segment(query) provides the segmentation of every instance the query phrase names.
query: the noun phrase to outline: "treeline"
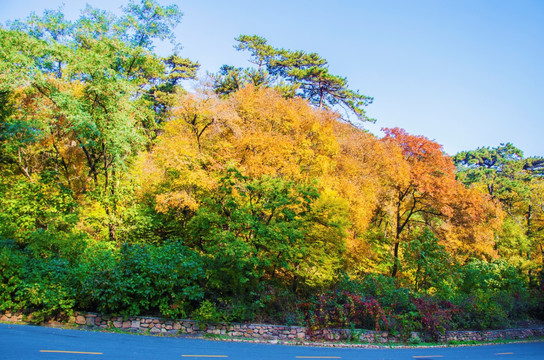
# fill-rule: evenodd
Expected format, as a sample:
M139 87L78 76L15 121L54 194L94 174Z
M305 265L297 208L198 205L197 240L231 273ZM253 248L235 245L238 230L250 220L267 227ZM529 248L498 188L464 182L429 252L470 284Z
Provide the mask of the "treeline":
M330 326L384 328L408 334L415 329L433 336L447 328L500 328L518 321L543 318L544 200L544 158L527 158L510 143L448 156L436 142L397 128L387 129L381 139L359 127L368 119L364 109L373 99L349 88L346 79L329 73L326 60L313 53L274 48L259 36L238 36L236 49L250 52L251 68L222 67L217 74L206 74L198 91L188 92L181 86L184 79L196 79L197 63L174 54L162 58L153 52L154 40L173 40L172 29L182 18L177 6L161 6L152 1L128 4L121 17L88 6L76 22L68 21L60 11L49 11L0 28L0 303L0 310L25 310L35 319L70 314L74 309L127 315L156 314L171 317L190 317L204 321L260 321L308 325L314 328Z

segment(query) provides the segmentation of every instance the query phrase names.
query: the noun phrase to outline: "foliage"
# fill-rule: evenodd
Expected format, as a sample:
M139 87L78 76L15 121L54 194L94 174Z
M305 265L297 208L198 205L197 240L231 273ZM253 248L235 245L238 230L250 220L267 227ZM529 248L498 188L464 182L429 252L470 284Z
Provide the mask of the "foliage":
M78 303L85 308L92 308L104 313L118 313L124 315L131 315L157 311L164 316L175 318L185 317L195 303L202 298L202 291L199 285L204 275L200 258L180 243L171 242L161 246L145 245L132 245L124 244L119 250L94 248L92 254L87 254L84 259L75 270L78 281Z
M444 247L438 243L438 238L428 229L424 229L422 234L418 235L415 239L407 243L404 251L405 255L405 263L404 270L410 274L413 278L414 290L417 292L443 293L447 291L453 281L452 277L456 275L451 271L454 265L450 256Z
M296 290L300 283L311 284L320 283L331 279L335 269L339 267L338 258L342 250L340 225L328 218L328 213L319 208L313 209L319 195L316 189L310 186L296 186L292 183L276 178L265 177L252 181L235 169L229 169L226 175L221 179L217 190L198 211L189 224L192 244L207 254L210 284L218 292L236 297L249 295L250 290L258 288L258 283L264 279L273 283L277 281L290 283L291 289ZM322 232L329 233L330 237L322 237ZM316 234L316 228L321 230Z
M388 325L386 314L376 299L372 298L366 298L358 294L345 291L340 291L336 290L323 293L316 296L307 303L303 303L302 307L305 313L308 328L312 330L331 328L344 328L355 327L363 329L373 328L377 331L381 329L387 329Z
M348 282L349 286L356 286L357 291L368 296L378 299L382 305L396 313L402 313L412 311L411 298L411 292L406 288L397 286L393 278L380 274L369 274L359 281L351 280Z
M499 202L507 215L502 232L497 242L498 251L501 256L522 271L528 274L531 282L535 284L538 282L538 273L542 274L544 270L542 266L544 259L541 234L544 214L542 204L542 165L544 161L543 157L524 158L522 151L511 144L507 143L494 148L479 148L475 150L462 152L456 155L454 159L459 169L458 176L459 180L470 186L484 189L495 201Z
M424 335L434 341L438 340L440 335L445 333L451 325L452 316L459 311L451 302L445 301L438 301L435 299L426 297L422 297L413 300L419 314L421 329Z
M49 318L67 317L71 315L75 304L73 289L70 285L70 277L66 267L68 263L65 259L57 258L45 259L32 257L27 252L23 252L14 244L4 240L1 244L0 258L2 269L5 269L1 278L1 290L0 297L2 301L0 311L10 310L30 312L32 322L40 322Z
M0 311L5 311L11 309L15 309L19 307L18 300L16 297L17 290L21 283L22 271L24 267L26 258L20 256L15 245L6 240L2 239L0 251L0 267L2 271L0 275Z
M257 69L251 68L244 69L226 65L223 66L218 74L212 75L214 91L219 94L227 95L241 89L247 84L268 86L275 85L286 97L299 96L320 108L324 107L333 108L339 106L349 111L360 121L376 121L367 117L364 108L372 103L373 99L349 88L346 78L329 73L327 61L315 53L307 53L303 51L294 51L274 48L268 44L266 39L258 36L241 35L235 40L239 43L234 47L238 50L251 52L250 62L257 65Z
M439 234L441 243L452 253L463 254L469 246L476 255L487 254L493 255L492 242L498 222L494 220L500 216L500 211L495 209L492 203L481 194L465 188L456 181L453 162L442 150L440 145L422 136L414 136L399 128L385 129L386 135L383 140L387 145L400 148L402 156L397 159L399 171L385 181L381 195L382 203L377 207L372 224L383 232L386 241L392 246L391 276L396 277L402 266L401 244L408 243L426 228L435 234ZM482 229L484 224L488 231ZM478 238L474 233L481 234Z
M1 254L2 268L9 270L2 274L1 283L2 310L23 310L32 312L33 321L40 322L47 318L70 315L74 309L126 315L133 315L156 312L164 316L174 318L186 316L202 298L202 291L199 284L202 280L204 275L201 262L198 256L179 243L169 243L160 247L152 246L125 245L119 249L106 248L98 245L89 245L73 264L58 256L42 257L40 253L21 249L8 242L2 242Z
M527 318L543 318L544 260L544 158L524 158L522 151L509 144L467 151L450 158L438 143L398 128L386 129L381 139L351 124L349 119L370 120L363 110L373 99L350 89L345 78L330 73L326 60L314 53L275 48L260 36L239 35L235 49L248 52L253 68L225 66L211 77L212 86L188 93L181 84L196 77L199 64L180 56L172 31L183 15L175 5L164 6L150 0L128 3L120 16L87 6L76 21L68 20L61 11L46 11L0 29L0 311L23 311L36 322L55 317L65 317L78 310L130 315L155 314L173 318L191 316L202 322L258 321L307 325L315 330L330 327L387 329L407 339L414 329L435 340L445 329L484 329L505 327ZM156 41L171 41L173 53L162 58L153 52Z
M11 171L25 176L30 183L45 172L50 173L61 187L69 189L76 198L88 193L104 208L110 240L115 240L119 217L118 207L122 193L120 184L133 157L147 143L146 135L156 127L154 104L147 91L166 84L174 84L181 75L179 58L162 59L151 52L153 40L172 38L172 28L179 20L181 14L175 6L161 7L153 1L146 0L139 4L131 3L125 10L125 15L119 18L88 6L79 20L73 23L65 19L61 12L46 11L42 17L32 14L26 22L18 21L12 23L11 30L0 29L2 76L0 80L0 91L16 106L23 107L24 111L16 112L5 110L0 129L0 137L4 158ZM5 68L6 64L18 64Z
M454 301L462 307L463 311L457 320L459 327L484 329L489 328L504 328L510 324L510 319L523 319L536 306L529 297L528 281L512 266L504 261L484 262L486 261L473 260L458 270L459 279L455 293Z

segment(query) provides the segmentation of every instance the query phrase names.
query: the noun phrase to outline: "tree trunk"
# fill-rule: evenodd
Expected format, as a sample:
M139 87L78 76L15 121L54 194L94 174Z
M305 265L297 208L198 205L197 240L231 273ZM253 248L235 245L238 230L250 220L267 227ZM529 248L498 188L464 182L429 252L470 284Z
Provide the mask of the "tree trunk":
M398 267L399 261L398 257L399 249L399 241L397 241L394 245L394 249L393 253L394 257L394 262L391 276L394 278L397 275L398 271Z
M108 222L108 227L109 239L111 242L115 242L116 238L116 227L114 223L110 220L109 224Z

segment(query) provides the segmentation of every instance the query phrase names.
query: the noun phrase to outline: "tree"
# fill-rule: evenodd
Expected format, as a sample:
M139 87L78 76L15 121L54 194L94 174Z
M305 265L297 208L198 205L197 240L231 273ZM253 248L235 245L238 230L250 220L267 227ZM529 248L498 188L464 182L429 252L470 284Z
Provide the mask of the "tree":
M516 202L525 197L528 190L528 185L532 177L539 175L542 170L541 166L544 161L542 158L536 158L524 159L522 151L511 144L507 143L495 148L479 148L473 151L467 151L461 152L454 156L454 161L459 169L459 179L464 183L468 185L477 184L481 186L485 186L489 195L501 201L505 206L507 211L512 210L515 206Z
M149 138L153 139L163 131L163 125L168 119L169 113L175 103L175 99L181 94L185 94L185 90L180 86L182 81L196 78L197 71L200 66L198 63L179 56L175 53L162 60L165 67L165 72L159 79L153 80L152 85L142 96L151 108L154 116L150 117L154 120L145 124L145 128Z
M501 204L508 217L504 224L503 231L497 243L499 253L521 269L527 271L532 281L536 282L534 274L539 267L537 258L542 255L540 228L541 220L541 211L536 200L542 178L542 165L544 161L543 157L524 158L522 151L510 143L506 143L494 148L487 147L459 153L453 158L458 168L458 179L469 186L485 189L488 194Z
M256 65L257 69L245 69L224 65L218 74L213 76L214 84L214 90L218 93L227 95L239 89L248 83L258 86L274 86L282 91L285 96L299 96L306 99L312 104L318 107L336 108L341 107L353 114L360 121L375 121L366 116L364 108L373 102L373 98L358 93L358 91L349 90L346 78L330 74L327 65L327 61L315 53L307 53L303 51L293 51L282 49L277 49L268 44L266 39L258 36L241 35L235 40L239 42L235 47L238 51L250 51L250 62Z
M206 198L203 205L191 220L189 226L191 235L190 243L205 253L210 262L209 266L213 273L210 280L220 293L228 293L232 296L251 296L250 291L259 288L258 284L264 281L273 284L282 284L296 291L302 284L311 285L328 283L333 279L335 272L341 265L343 246L343 204L320 201L320 194L313 185L298 185L290 181L267 176L261 178L251 179L241 174L238 170L230 168L220 180L218 189Z
M171 120L151 151L143 156L138 166L142 181L142 193L152 194L157 211L172 216L174 222L185 223L199 207L204 194L215 189L219 180L229 166L235 166L251 179L266 176L277 177L298 182L311 181L333 170L333 158L337 151L337 144L333 134L331 114L313 109L300 99L285 99L275 90L248 86L227 99L208 94L187 94L178 96L171 112Z
M244 51L246 50L251 52L251 57L249 61L254 64L257 65L257 69L260 71L269 66L269 65L277 55L277 50L268 44L266 39L263 38L256 35L251 36L247 35L241 35L234 39L239 43L234 46L238 51Z
M294 86L298 95L308 100L319 108L324 107L332 108L339 106L351 111L360 121L375 121L366 116L364 108L373 102L373 98L361 94L348 88L346 78L330 74L328 69L326 60L321 58L315 53L308 54L301 51L290 51L282 49L278 51L278 56L270 64L270 73L279 75Z
M125 16L120 19L119 23L121 26L121 35L123 40L128 44L136 48L140 48L153 50L155 40L169 40L175 44L175 37L172 30L181 20L182 14L176 5L162 6L152 0L141 0L139 4L133 1L129 1L129 5L123 8ZM137 58L135 57L131 60L131 65L136 64Z
M390 206L387 212L392 230L393 246L393 256L394 260L391 274L394 278L398 272L400 264L400 243L407 240L405 234L413 223L425 223L424 215L439 216L447 216L451 214L451 209L447 203L447 199L451 197L452 193L451 189L455 180L453 163L443 153L440 145L421 136L410 135L400 128L385 129L386 135L383 140L398 145L402 151L405 164L409 170L407 178L401 178L391 184L391 190L389 202Z
M450 255L443 246L438 243L438 239L435 234L426 227L422 232L413 239L405 244L405 248L406 270L412 273L414 284L414 288L416 292L425 291L437 291L447 287L448 280L451 280L452 274L453 260Z
M227 65L223 65L217 74L212 74L211 77L213 84L214 92L223 96L227 96L239 90L248 84L257 87L265 85L268 85L270 80L267 73L253 68L239 68Z
M347 232L346 244L347 248L346 255L350 274L362 275L372 272L386 272L387 260L385 255L389 252L389 247L383 243L383 236L379 236L376 226L371 226L374 214L387 200L383 195L390 184L407 176L408 172L402 152L398 146L381 141L374 135L343 122L335 121L333 127L340 148L334 160L335 167L322 181L336 191L340 197L347 200L349 205L350 225Z
M0 66L3 74L0 78L0 92L24 111L4 112L2 131L3 149L7 151L5 157L31 182L34 170L30 165L37 162L37 157L49 159L54 173L60 183L78 194L92 193L103 207L107 220L109 239L114 240L116 236L116 227L119 220L117 206L122 196L118 191L128 165L136 154L147 142L146 127L154 126L157 118L148 97L150 86L165 83L175 84L183 69L178 66L185 63L176 57L164 61L150 52L155 38L163 39L172 37L171 27L177 23L181 15L175 6L164 8L149 0L131 4L126 9L126 15L118 19L111 15L88 7L76 24L66 21L60 12L47 11L42 18L32 15L27 22L14 22L11 30L0 29L0 40L2 47ZM85 164L84 170L80 167L81 159Z
M388 237L392 243L393 251L393 264L391 272L392 277L397 275L400 268L400 244L409 241L413 230L424 226L445 237L441 239L452 253L464 242L476 240L463 234L457 239L451 237L451 226L455 229L461 229L481 223L488 223L494 216L486 211L488 204L479 193L471 193L457 182L455 176L455 168L451 158L444 154L440 145L422 136L414 136L401 129L394 128L384 130L386 134L382 141L400 147L403 155L402 167L406 167L408 175L394 178L387 186L383 198L384 204L377 210L375 222L390 230ZM492 238L493 233L485 235Z
M527 215L527 224L528 228L527 235L533 248L531 252L535 253L534 249L537 249L536 254L540 249L540 280L540 287L544 288L544 180L541 176L533 179L531 184L530 201L530 210ZM537 261L538 257L536 255L533 259L534 263ZM535 270L539 269L537 266Z

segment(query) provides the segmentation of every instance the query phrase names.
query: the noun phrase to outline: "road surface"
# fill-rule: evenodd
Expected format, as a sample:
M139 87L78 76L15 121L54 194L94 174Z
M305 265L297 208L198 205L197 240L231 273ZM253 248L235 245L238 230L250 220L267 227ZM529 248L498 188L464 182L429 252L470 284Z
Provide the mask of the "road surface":
M48 359L71 360L134 359L150 360L155 359L202 360L281 360L322 359L361 360L433 359L445 360L452 359L479 359L510 360L531 359L544 360L544 342L537 342L514 344L467 347L396 349L332 348L214 341L195 339L135 335L52 328L23 325L0 324L0 359Z

